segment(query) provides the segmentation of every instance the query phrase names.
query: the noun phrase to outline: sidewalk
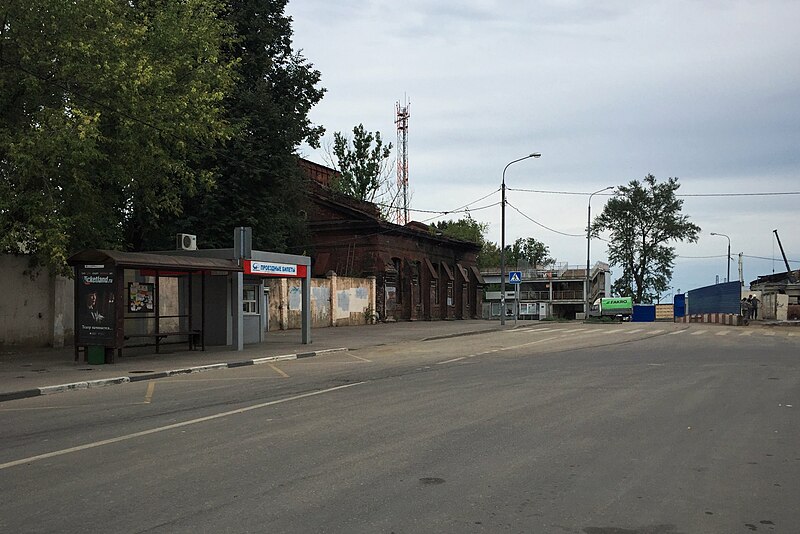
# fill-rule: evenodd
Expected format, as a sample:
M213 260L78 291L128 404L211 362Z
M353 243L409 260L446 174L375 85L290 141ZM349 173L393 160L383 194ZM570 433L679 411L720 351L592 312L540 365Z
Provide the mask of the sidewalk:
M257 364L264 362L309 357L333 351L357 349L372 346L485 333L514 328L514 322L510 321L502 328L498 321L478 320L406 322L348 327L320 328L312 330L312 344L302 345L300 330L269 332L267 342L245 346L244 351L234 351L225 347L207 347L206 351L188 351L185 343L173 345L162 345L159 355L152 346L124 350L122 355L114 364L90 365L82 361L74 362L74 349L71 345L62 349L42 348L0 348L0 402L71 390L167 377L171 375ZM519 321L517 326L528 326L541 323L537 321Z

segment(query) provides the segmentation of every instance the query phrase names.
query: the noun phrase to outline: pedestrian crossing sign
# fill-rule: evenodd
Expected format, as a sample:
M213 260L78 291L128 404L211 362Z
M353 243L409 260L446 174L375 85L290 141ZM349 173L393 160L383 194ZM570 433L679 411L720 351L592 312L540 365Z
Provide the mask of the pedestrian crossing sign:
M510 271L508 274L508 282L511 284L517 284L521 283L521 271Z

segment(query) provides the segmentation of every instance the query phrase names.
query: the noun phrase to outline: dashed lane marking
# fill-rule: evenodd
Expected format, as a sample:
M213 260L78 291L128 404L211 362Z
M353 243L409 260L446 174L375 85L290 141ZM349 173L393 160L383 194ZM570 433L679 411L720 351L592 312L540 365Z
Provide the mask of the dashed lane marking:
M707 332L706 330L699 330L694 332L693 332L689 335L699 335L703 334Z
M372 360L358 356L350 352L348 352L348 355L352 356L354 358L368 363L372 363Z
M725 336L729 334L731 332L727 330L725 330L723 331L718 332L714 335L721 336Z
M637 333L643 331L643 329L635 329L631 330L625 331L622 333L628 334L632 334Z
M777 334L774 332L763 332L763 335L766 336L774 336Z
M437 362L437 365L442 365L452 363L463 360L467 357L459 357L450 360L439 362Z
M677 331L670 332L669 334L666 335L678 335L684 333L684 330L679 330Z

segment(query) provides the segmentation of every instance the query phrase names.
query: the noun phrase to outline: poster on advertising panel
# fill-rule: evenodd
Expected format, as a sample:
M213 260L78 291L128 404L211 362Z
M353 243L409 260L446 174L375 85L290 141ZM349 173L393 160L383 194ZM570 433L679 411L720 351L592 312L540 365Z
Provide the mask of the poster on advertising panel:
M84 268L79 269L78 278L78 293L76 297L78 301L77 328L76 336L80 344L93 345L113 345L115 340L116 312L115 301L116 287L114 270L109 268Z
M155 285L153 283L131 282L128 285L128 311L134 313L151 313L155 311L154 302L154 289Z

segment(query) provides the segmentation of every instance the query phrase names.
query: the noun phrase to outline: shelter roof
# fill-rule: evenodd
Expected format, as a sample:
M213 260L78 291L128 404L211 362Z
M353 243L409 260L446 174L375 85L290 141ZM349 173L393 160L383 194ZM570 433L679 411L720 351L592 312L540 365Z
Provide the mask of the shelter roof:
M177 256L162 254L155 254L140 252L127 252L111 250L93 249L86 249L71 256L66 262L70 265L95 264L112 264L118 267L195 271L206 270L229 271L241 271L242 269L235 260L209 257L185 256Z

